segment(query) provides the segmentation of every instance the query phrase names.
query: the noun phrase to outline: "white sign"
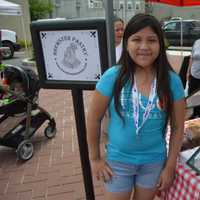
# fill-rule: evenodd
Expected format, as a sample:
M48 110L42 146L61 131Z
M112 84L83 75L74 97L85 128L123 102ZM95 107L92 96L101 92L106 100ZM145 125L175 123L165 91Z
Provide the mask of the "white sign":
M99 54L98 34L97 30L57 30L55 31L40 31L40 36L42 47L43 54L44 56L45 68L47 80L61 80L84 81L95 81L99 80L101 73L100 52Z

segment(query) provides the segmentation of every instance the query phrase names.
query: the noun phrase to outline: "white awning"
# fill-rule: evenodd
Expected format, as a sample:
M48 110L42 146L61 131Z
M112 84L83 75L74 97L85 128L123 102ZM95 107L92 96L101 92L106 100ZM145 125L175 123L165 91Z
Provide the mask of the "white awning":
M21 6L17 4L9 2L4 0L0 0L0 15L22 15L22 13Z

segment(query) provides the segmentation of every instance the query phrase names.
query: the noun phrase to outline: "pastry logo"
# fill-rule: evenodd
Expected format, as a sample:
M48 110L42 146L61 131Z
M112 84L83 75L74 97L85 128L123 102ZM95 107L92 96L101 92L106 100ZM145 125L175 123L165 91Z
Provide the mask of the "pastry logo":
M86 69L87 65L88 57L88 52L84 43L77 38L73 36L61 36L56 42L54 46L53 53L54 59L56 63L56 66L62 71L67 74L74 75L76 75L82 72Z

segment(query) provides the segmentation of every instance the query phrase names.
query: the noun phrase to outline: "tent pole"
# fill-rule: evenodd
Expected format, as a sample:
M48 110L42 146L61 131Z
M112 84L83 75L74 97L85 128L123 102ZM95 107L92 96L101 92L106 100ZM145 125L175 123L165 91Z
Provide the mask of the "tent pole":
M114 32L113 17L114 19L113 12L113 0L106 0L105 3L105 7L106 21L107 37L108 52L109 64L110 67L116 63L115 46L114 36Z
M25 50L28 56L28 48L26 35L24 22L23 17L23 13L20 17L21 19L22 29L24 37L25 45Z
M181 36L180 40L181 50L181 59L183 56L183 23L182 19L183 20L181 16L181 21L179 22L181 22L180 25L181 33L180 38Z

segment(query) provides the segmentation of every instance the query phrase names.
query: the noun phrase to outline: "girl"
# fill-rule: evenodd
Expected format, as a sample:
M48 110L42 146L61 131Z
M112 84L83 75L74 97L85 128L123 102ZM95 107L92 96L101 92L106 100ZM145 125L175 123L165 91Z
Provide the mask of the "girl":
M167 59L165 50L163 34L159 22L152 16L144 14L137 14L130 20L125 29L123 39L123 46L122 55L118 65L111 68L106 71L97 84L93 97L88 115L87 124L87 135L91 164L95 176L99 179L105 182L107 200L129 200L133 189L134 189L134 200L151 200L155 197L156 190L165 190L171 185L173 180L177 157L182 143L184 125L185 107L184 90L180 79L177 74L173 71ZM108 141L105 159L100 153L99 138L101 120L107 108L111 114L108 129ZM167 153L165 138L166 128L170 119L171 133L168 154Z

